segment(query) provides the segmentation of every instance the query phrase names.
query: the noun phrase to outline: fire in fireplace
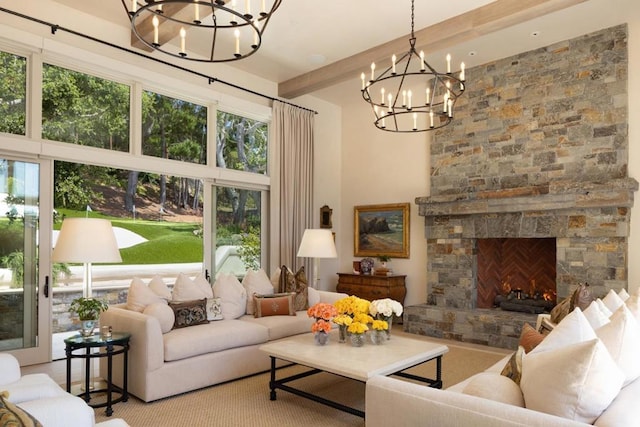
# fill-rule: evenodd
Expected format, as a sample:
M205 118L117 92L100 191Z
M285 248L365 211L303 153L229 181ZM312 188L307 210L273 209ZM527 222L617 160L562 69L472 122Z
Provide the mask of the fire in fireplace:
M505 310L519 311L533 313L540 313L551 310L556 302L556 238L490 238L486 239L477 239L478 260L477 287L477 308L486 308L499 307Z

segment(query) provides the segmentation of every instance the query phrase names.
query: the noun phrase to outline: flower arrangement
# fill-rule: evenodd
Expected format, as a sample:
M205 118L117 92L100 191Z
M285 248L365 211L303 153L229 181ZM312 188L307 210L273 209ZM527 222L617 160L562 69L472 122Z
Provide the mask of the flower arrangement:
M377 319L372 321L372 328L373 330L382 331L386 331L388 328L388 322L384 320L379 320Z
M369 313L373 316L377 318L383 317L388 318L394 315L399 316L403 313L403 308L401 304L397 301L393 300L389 298L384 298L386 299L381 299L372 301L369 306Z
M336 308L332 304L324 303L318 303L308 309L307 312L308 316L317 319L313 324L311 329L314 333L318 332L329 333L331 329L331 320L338 314Z
M341 299L335 302L334 306L339 314L344 314L348 315L352 317L358 313L368 313L370 303L366 300L352 295Z

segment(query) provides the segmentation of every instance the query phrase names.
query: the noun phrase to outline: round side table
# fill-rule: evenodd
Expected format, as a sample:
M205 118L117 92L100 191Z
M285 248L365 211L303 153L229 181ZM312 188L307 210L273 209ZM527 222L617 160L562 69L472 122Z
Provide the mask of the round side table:
M86 338L78 335L65 339L66 365L66 391L71 392L71 360L77 358L85 360L84 392L78 394L93 408L106 407L106 415L110 417L113 413L112 405L119 402L126 402L128 398L127 384L128 366L128 356L130 333L113 332L111 338L102 338L99 333ZM90 390L90 384L91 377L90 366L90 360L107 357L107 369L106 388ZM113 356L123 354L123 386L119 387L113 384L112 375ZM92 393L106 393L106 402L94 404L90 403ZM100 352L92 353L93 348L99 348ZM113 399L113 393L119 394L119 398Z

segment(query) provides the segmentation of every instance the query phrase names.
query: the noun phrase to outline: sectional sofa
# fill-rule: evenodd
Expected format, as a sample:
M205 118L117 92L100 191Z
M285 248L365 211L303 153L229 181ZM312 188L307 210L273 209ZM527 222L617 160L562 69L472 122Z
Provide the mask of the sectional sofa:
M144 401L148 402L269 370L270 358L258 349L264 343L297 334L310 332L313 319L309 318L305 310L298 310L278 315L263 315L257 318L248 295L273 293L274 289L270 280L261 272L262 284L255 287L247 286L247 277L243 281L243 290L236 285L222 289L220 277L213 286L214 299L221 298L222 313L214 320L192 326L175 328L169 327L150 307L162 308L162 303L147 304L142 311L131 309L130 302L111 307L101 315L100 324L111 326L114 331L125 331L131 333L129 356L128 392ZM347 295L332 292L318 291L308 288L308 301L311 306L318 301L331 303ZM174 298L182 292L183 296L178 299L190 299L199 296L194 294L186 295L177 288L184 278L179 278L171 293L164 298ZM115 358L113 366L117 373L121 368L122 358ZM101 372L104 376L105 365L101 363ZM153 282L146 287L153 288ZM208 286L201 282L202 288Z

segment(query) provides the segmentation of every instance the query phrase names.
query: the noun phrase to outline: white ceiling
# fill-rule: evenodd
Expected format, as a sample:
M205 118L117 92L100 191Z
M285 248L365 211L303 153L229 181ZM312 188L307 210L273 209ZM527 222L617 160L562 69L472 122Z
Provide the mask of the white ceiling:
M248 58L227 64L279 83L397 38L407 36L407 48L410 30L411 0L282 0L282 4L273 16L265 33L260 51ZM580 4L449 48L455 62L464 61L469 67L550 44L626 21L626 12L636 0L588 0ZM415 0L415 31L492 2L494 0ZM130 32L130 24L121 0L54 0L61 4L121 25L123 32ZM443 66L445 52L434 52L426 58L436 69ZM329 100L339 99L339 89L318 91L316 95ZM526 0L510 0L516 2Z

